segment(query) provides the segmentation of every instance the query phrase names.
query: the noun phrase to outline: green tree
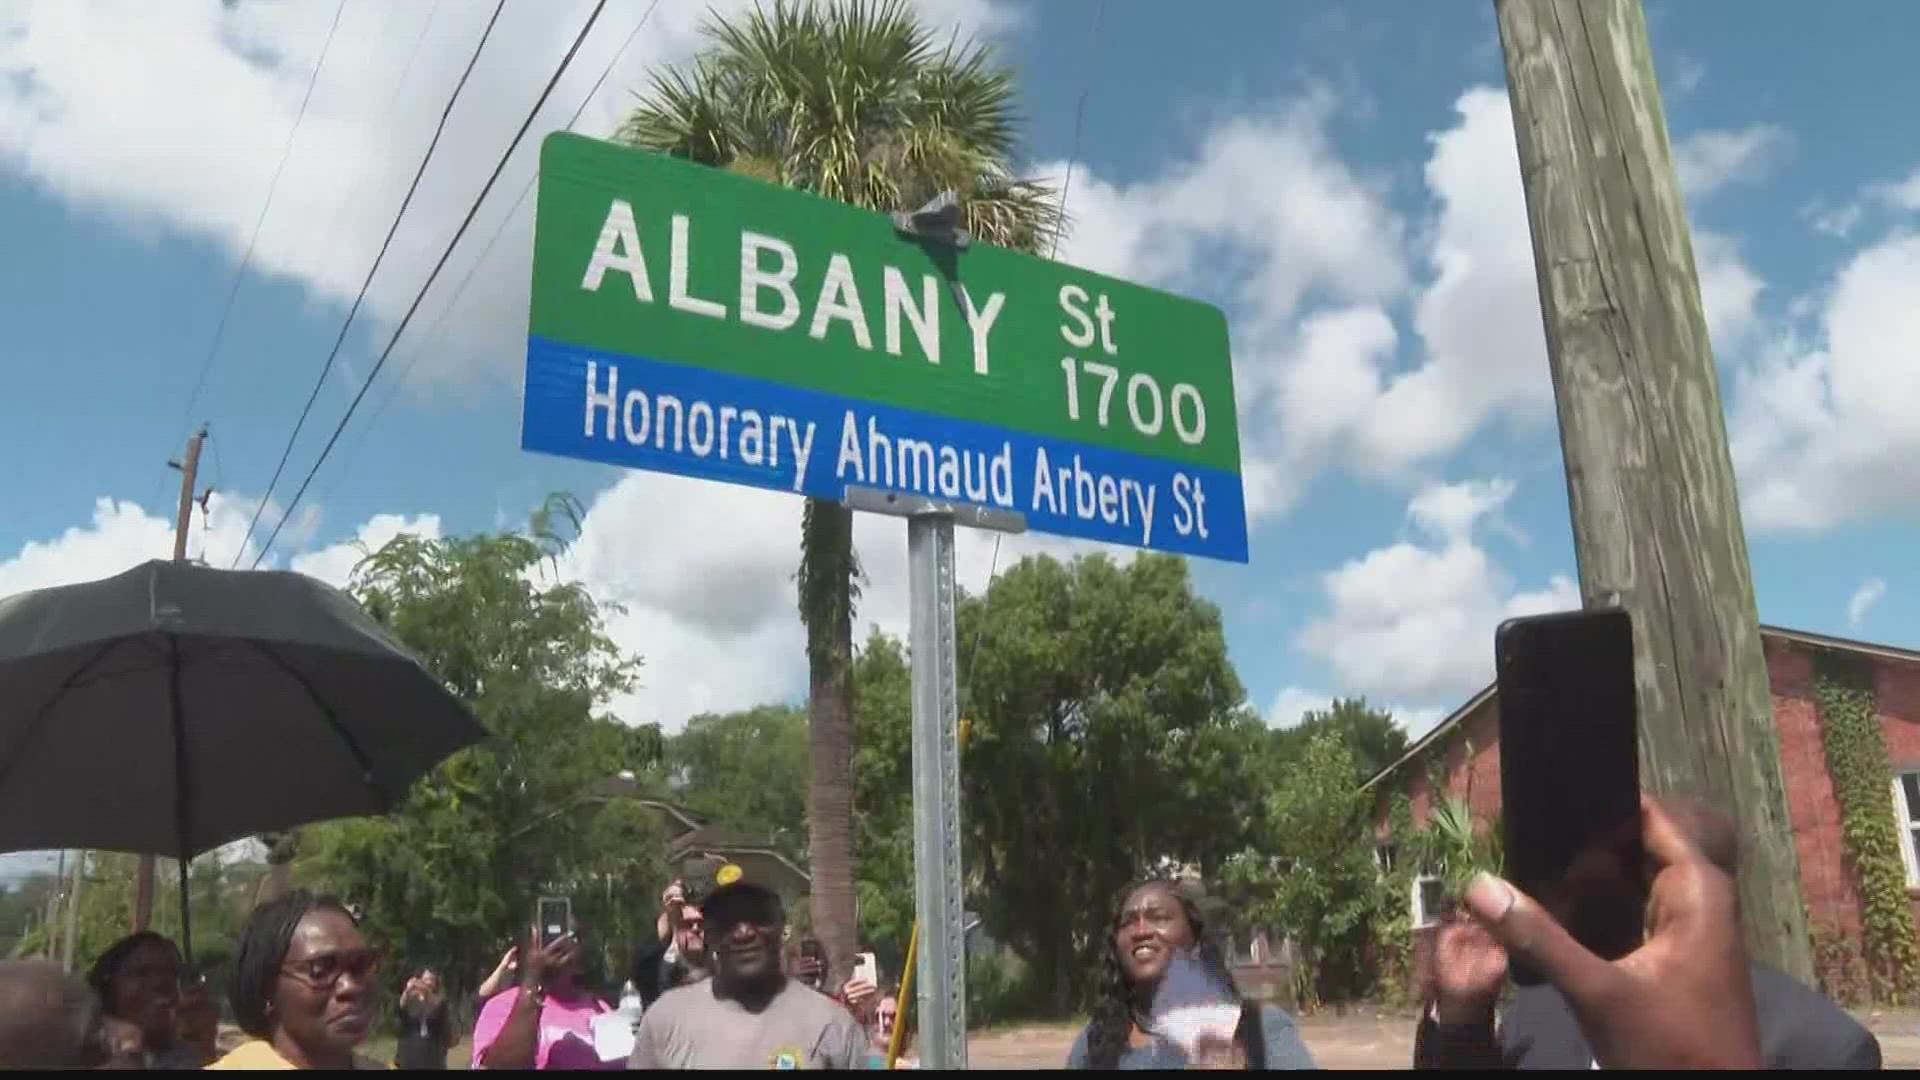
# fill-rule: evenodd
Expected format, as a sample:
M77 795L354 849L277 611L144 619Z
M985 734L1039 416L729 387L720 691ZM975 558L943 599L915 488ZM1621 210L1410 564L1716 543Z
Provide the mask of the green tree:
M730 19L715 16L704 28L711 47L688 66L660 72L618 135L633 144L882 212L916 208L946 189L962 196L967 228L983 242L1036 252L1045 250L1062 221L1048 186L1014 178L1010 165L1016 144L1012 78L980 43L943 44L902 0L854 0L793 4L779 0ZM850 510L833 502L808 499L803 516L797 601L807 633L810 729L809 838L814 924L842 975L854 949L853 615L858 571Z
M684 731L668 740L666 758L680 802L713 824L768 837L784 855L804 865L805 859L806 786L807 718L803 711L781 706L761 706L745 711L721 715L705 714L690 719Z
M578 506L563 498L553 501L528 532L443 539L401 536L361 563L349 587L364 606L478 716L492 738L456 754L417 783L396 811L384 817L330 822L304 830L294 876L362 906L368 931L402 963L390 974L397 990L405 965L440 964L455 991L469 990L493 964L507 940L525 931L539 895L568 895L607 980L621 976L634 932L650 932L659 887L664 881L662 829L653 814L609 795L609 782L626 770L648 791L659 792L657 732L628 727L595 711L603 701L632 686L639 661L621 653L604 631L604 610L580 585L549 580L551 563L567 542L555 519L577 516Z
M1184 560L1145 554L1123 568L1098 555L1065 564L1043 557L1025 560L996 581L983 599L965 599L959 610L959 641L980 641L966 677L965 706L974 722L963 771L969 835L967 866L975 887L971 902L994 937L1008 944L1026 963L1038 1007L1062 1016L1082 1003L1094 985L1114 895L1127 881L1150 870L1188 864L1209 877L1249 841L1248 825L1259 803L1257 762L1267 731L1249 709L1229 661L1218 609L1195 596Z
M1405 730L1395 721L1390 711L1370 707L1364 697L1335 699L1327 710L1307 710L1297 725L1276 730L1274 736L1275 747L1282 760L1290 760L1302 753L1310 740L1321 731L1336 731L1342 734L1353 758L1357 782L1363 782L1403 756L1409 744Z
M855 661L857 746L855 758L856 885L861 909L861 933L891 979L900 975L915 913L911 768L911 672L907 653L900 643L874 629Z
M1367 949L1388 897L1372 853L1370 826L1372 800L1353 779L1360 771L1346 733L1329 727L1312 733L1297 757L1283 765L1269 790L1259 817L1260 843L1235 856L1226 876L1242 904L1260 925L1279 928L1295 941L1308 975L1298 987L1306 1005L1321 1000L1349 1000L1369 993L1375 987Z

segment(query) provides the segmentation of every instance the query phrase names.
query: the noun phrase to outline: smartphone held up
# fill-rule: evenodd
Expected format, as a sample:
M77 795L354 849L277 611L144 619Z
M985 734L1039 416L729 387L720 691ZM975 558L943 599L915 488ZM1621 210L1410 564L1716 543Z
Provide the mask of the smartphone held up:
M1150 1021L1154 1031L1175 1044L1191 1059L1199 1052L1204 1042L1231 1041L1240 1019L1241 1008L1224 983L1207 969L1192 950L1182 949L1174 954L1155 994Z
M573 933L574 925L570 898L543 897L538 901L535 925L539 931L543 942L550 943Z
M1542 903L1583 946L1605 959L1619 959L1641 944L1646 901L1645 860L1641 834L1638 736L1631 619L1623 609L1595 609L1511 619L1498 628L1495 642L1498 702L1504 873L1516 886ZM1512 977L1523 985L1540 982L1538 974L1515 962Z

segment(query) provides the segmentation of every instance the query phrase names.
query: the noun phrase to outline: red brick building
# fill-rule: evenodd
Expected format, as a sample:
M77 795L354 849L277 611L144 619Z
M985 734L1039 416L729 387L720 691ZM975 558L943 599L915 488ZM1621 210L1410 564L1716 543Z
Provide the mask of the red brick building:
M1861 928L1861 903L1844 855L1840 810L1826 762L1814 685L1815 656L1822 652L1841 652L1871 671L1878 720L1894 777L1887 808L1900 827L1910 895L1920 918L1920 864L1914 839L1920 834L1920 652L1772 627L1761 628L1805 900L1813 927L1823 935L1858 942ZM1406 754L1367 783L1377 794L1376 841L1384 846L1390 841L1388 817L1393 792L1407 794L1417 828L1425 824L1433 796L1429 775L1437 763L1448 797L1467 799L1477 823L1497 828L1500 794L1497 693L1489 685L1412 745ZM1423 888L1417 883L1411 897L1416 927L1424 921Z

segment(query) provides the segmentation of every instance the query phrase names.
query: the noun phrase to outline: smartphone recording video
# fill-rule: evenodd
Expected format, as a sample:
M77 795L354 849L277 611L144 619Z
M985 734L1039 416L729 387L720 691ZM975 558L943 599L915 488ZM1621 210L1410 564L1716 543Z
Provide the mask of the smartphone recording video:
M551 942L572 933L574 928L570 898L547 898L538 900L536 924L539 928L543 942Z
M1637 720L1631 620L1623 609L1605 609L1513 619L1499 626L1496 637L1504 875L1544 905L1587 949L1608 960L1624 956L1639 945L1643 931L1646 894L1639 800ZM1516 961L1510 973L1517 984L1537 984L1541 976Z

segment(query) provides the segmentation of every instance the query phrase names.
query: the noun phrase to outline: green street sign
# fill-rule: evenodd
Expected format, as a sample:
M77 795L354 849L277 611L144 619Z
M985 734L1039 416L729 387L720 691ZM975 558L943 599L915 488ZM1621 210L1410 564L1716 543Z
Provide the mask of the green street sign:
M1246 531L1230 353L1224 316L1212 306L982 243L959 249L903 236L885 215L652 153L563 133L548 136L542 148L522 444L531 450L842 500L847 487L878 488L1017 511L1031 529L1238 561L1246 560Z

